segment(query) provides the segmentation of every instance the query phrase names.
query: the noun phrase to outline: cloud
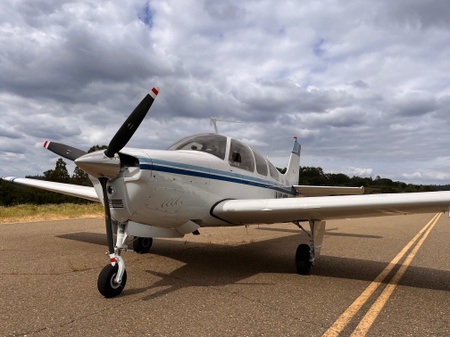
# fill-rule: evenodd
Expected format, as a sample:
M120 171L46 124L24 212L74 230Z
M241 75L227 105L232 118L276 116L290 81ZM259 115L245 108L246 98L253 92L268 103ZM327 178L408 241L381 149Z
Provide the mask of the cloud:
M425 3L418 1L356 1L343 4L325 0L305 3L263 1L253 2L231 1L165 1L87 2L37 0L33 1L3 1L0 5L0 112L0 156L2 160L1 175L41 174L55 157L39 147L43 140L50 139L86 149L95 144L105 144L151 87L158 84L161 91L148 117L131 141L129 146L163 148L191 133L213 131L208 122L211 116L244 121L240 124L219 123L219 131L247 140L261 152L269 154L277 166L284 166L291 147L292 136L299 136L303 146L302 164L307 166L320 165L327 171L387 176L395 180L405 179L415 182L443 182L441 159L447 156L450 85L447 76L450 70L448 2L435 0ZM23 160L33 164L23 166Z

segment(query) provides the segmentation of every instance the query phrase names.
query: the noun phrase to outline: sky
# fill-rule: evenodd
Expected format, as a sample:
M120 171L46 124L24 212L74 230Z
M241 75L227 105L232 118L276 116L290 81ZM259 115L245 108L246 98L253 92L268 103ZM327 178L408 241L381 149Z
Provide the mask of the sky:
M375 178L379 176L416 184L450 184L450 2L446 0L391 0L241 1L188 0L120 1L2 0L0 5L0 176L18 176L35 175L54 168L58 156L41 147L45 140L63 143L85 150L96 144L107 144L133 109L153 86L159 86L160 93L142 124L127 146L163 150L184 136L214 131L210 124L210 116L241 123L217 122L219 132L242 140L270 158L275 165L285 168L295 135L302 145L301 166L321 166L325 172Z

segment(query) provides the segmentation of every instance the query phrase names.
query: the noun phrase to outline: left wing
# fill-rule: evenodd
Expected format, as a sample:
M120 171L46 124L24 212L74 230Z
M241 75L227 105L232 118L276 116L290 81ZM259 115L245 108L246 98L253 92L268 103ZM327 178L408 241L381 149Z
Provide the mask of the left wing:
M211 211L211 215L233 224L277 223L282 222L335 219L342 218L350 218L367 217L400 214L436 212L446 212L450 205L450 192L445 192L429 192L411 193L332 196L302 198L231 200L225 200L215 206Z
M53 182L47 181L28 178L2 177L2 179L8 181L28 186L36 187L42 189L54 192L60 193L93 201L100 202L100 201L95 191L94 187L85 186L63 183Z

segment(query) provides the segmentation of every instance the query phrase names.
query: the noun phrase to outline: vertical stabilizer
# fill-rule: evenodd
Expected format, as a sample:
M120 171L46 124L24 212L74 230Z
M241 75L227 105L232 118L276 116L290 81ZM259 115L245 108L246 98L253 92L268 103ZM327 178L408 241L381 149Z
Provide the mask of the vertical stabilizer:
M301 145L297 142L297 137L294 137L294 146L290 156L286 173L284 175L290 184L295 185L297 185L299 181L300 158Z

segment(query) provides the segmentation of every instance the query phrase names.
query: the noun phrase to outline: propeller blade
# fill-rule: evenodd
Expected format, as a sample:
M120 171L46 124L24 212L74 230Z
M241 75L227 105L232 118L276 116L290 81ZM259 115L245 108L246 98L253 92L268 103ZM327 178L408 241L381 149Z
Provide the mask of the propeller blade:
M112 158L114 154L119 152L128 142L131 138L145 117L147 113L155 99L158 94L158 88L154 87L144 98L134 110L117 132L109 143L108 147L104 152L107 157Z
M43 146L47 149L67 159L74 161L78 158L86 154L86 152L65 144L57 143L53 142L45 141Z
M114 252L113 231L112 226L111 211L110 211L108 195L107 188L108 178L102 177L103 178L99 178L99 180L101 184L103 193L103 197L105 216L105 222L107 238L109 253L109 254L113 254Z

